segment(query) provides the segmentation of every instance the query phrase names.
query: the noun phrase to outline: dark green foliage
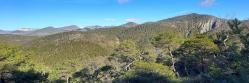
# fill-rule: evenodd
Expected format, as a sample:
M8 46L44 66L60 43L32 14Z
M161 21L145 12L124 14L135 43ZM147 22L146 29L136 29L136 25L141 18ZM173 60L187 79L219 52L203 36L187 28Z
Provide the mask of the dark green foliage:
M137 57L138 53L137 47L135 43L136 42L134 42L131 40L126 40L122 42L121 43L117 49L116 48L116 52L119 52L116 54L122 54L120 55L126 56L132 59L137 59L138 55Z
M72 31L74 32L67 32L39 38L30 42L29 43L29 44L24 46L25 50L30 54L30 56L35 62L42 63L51 68L61 70L67 70L67 68L71 69L74 68L78 68L81 66L91 64L89 63L85 63L98 57L104 57L110 55L113 49L119 42L119 40L115 37L103 34L93 33L87 33L76 31Z
M79 82L81 83L82 81L83 83L88 82L108 82L108 83L112 81L113 79L118 77L119 76L118 72L115 71L114 67L113 67L109 65L105 65L107 66L103 66L95 70L89 70L92 68L85 68L73 74L73 75L74 80L72 81Z
M214 39L214 43L218 45L221 50L223 50L227 48L227 44L226 44L229 37L229 36L228 32L222 31L218 33L216 33L216 39Z
M210 64L212 64L212 60L214 59L216 52L218 52L219 49L218 48L211 40L204 36L197 36L196 38L185 41L179 49L175 51L175 57L179 60L176 62L177 72L182 76L195 76L201 73L206 73Z
M0 72L0 83L7 83L11 82L20 83L32 83L43 82L47 82L48 74L45 74L39 73L31 70L26 72L18 71L4 72Z
M100 68L99 71L107 72L108 71L113 69L113 67L111 66L104 66Z
M114 80L114 83L160 83L177 82L176 77L174 73L171 68L164 66L160 64L154 63L141 62L143 61L139 62L135 62L134 67L133 69L128 71L129 72L126 72L124 76L118 79Z
M12 45L8 45L7 43L2 43L1 41L0 46L0 59L1 57L0 64L0 83L10 83L8 82L22 83L20 82L28 83L45 82L49 80L47 80L48 74L44 72L45 73L41 73L37 71L33 70L33 68L35 68L34 64L33 64L29 62L29 58L24 54L22 50L17 47ZM30 68L26 69L24 68L24 65L33 65L28 67Z
M34 52L34 55L31 56L33 59L37 61L42 63L45 62L45 64L50 66L54 66L57 64L61 64L66 61L69 60L74 60L73 63L82 61L92 57L100 56L104 56L108 55L108 50L96 44L88 42L80 41L67 41L69 42L59 43L59 45L54 45L54 43L47 43L47 45L38 46L32 47L32 51L30 52Z
M240 22L236 17L235 19L228 22L228 24L230 28L234 34L240 34L241 32L242 30L243 32L243 28L239 26L241 24L241 20Z
M156 47L164 48L172 50L176 49L179 45L183 42L184 38L181 34L181 33L178 32L173 30L169 30L160 34L154 38L154 42L153 42Z
M134 77L131 77L123 79L118 81L114 80L114 83L168 83L170 82L169 79L168 80L166 76L159 75L161 74L151 72L143 71L137 71L135 72L134 73Z
M245 53L245 50L249 49L247 48L246 47L245 36L242 34L241 33L244 28L240 25L240 21L236 19L229 22L229 25L232 31L232 33L228 34L216 34L218 35L218 39L216 40L221 40L221 43L225 43L222 38L224 38L221 36L227 36L227 44L226 48L220 48L220 51L218 52L216 52L215 57L207 59L205 59L209 61L206 68L208 68L208 71L198 74L199 75L195 77L191 77L189 81L192 82L201 82L203 83L203 80L207 80L204 82L211 83L219 83L223 82L230 83L247 83L249 74L247 73L248 71L249 65L247 64L248 62L248 57L247 59L248 54ZM244 45L245 48L242 48L242 50L238 49L241 48L241 45ZM215 41L216 44L220 47L220 44ZM199 64L202 62L195 61L193 61ZM204 55L207 53L203 53L200 55ZM212 53L212 51L209 51L209 53ZM203 48L202 51L204 51ZM224 32L227 33L229 32ZM190 53L185 53L188 54ZM211 56L213 55L208 55ZM204 75L205 77L202 76ZM199 78L197 79L194 78Z
M121 42L119 46L117 46L119 47L115 49L115 52L111 55L112 56L108 58L111 60L116 61L119 63L123 63L127 64L131 63L136 60L139 60L140 59L139 52L135 43L136 42L134 42L131 40L126 40L122 42Z

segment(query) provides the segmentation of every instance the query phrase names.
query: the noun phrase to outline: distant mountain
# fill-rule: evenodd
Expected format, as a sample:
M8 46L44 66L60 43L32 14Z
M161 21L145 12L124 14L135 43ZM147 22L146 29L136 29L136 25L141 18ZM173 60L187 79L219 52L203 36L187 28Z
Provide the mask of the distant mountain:
M74 31L76 31L80 29L81 28L75 25L69 25L71 26L67 26L58 28L52 27L52 26L40 29L34 30L26 28L21 29L11 32L11 34L19 35L34 36L44 36L51 35L63 32Z
M103 28L103 26L95 25L93 26L89 26L83 27L86 29L94 29Z
M122 32L122 34L126 34L127 33L122 31L127 30L131 32L133 32L140 31L137 33L141 34L145 34L148 30L152 30L156 33L159 31L166 30L164 29L170 28L174 28L179 31L188 36L194 33L202 33L213 30L217 31L224 30L228 30L226 22L227 21L226 19L222 19L214 16L202 14L193 13L191 14L190 14L179 16L174 17L162 20L155 22L148 22L143 24L139 24L132 22L127 23L119 26L97 26L99 25L92 26L88 26L81 29L81 28L75 25L73 25L62 27L57 28L53 27L48 27L41 29L36 30L24 29L17 30L12 32L11 34L19 35L38 36L44 36L51 35L63 32L76 31L82 31L97 30L114 33L117 34ZM134 29L128 29L132 27ZM114 29L114 28L118 28L119 29ZM146 31L141 31L144 30ZM128 31L127 34L129 33Z
M170 18L162 20L159 21L162 22L168 22L177 21L181 22L195 20L200 20L213 18L217 18L217 17L209 15L204 14L192 13L191 14L181 15L182 16L177 16Z
M5 31L1 30L0 29L0 34L5 33Z
M227 26L226 24L226 20L224 19L219 18L214 16L202 14L193 13L191 14L186 15L178 16L171 18L159 21L159 22L163 24L168 25L171 27L177 28L185 30L185 32L191 32L196 31L202 33L215 29L223 29Z
M71 26L60 27L60 29L62 29L66 31L75 31L81 28L75 25L69 25Z
M148 40L148 38L152 37L157 34L168 30L173 28L174 29L181 33L186 37L190 37L198 33L204 33L210 31L215 32L219 32L222 30L229 30L229 29L226 23L227 23L227 20L226 19L222 19L214 16L201 14L191 13L193 14L190 14L179 16L174 17L167 19L162 20L154 22L149 22L142 24L137 25L136 23L129 23L119 26L108 28L100 28L93 30L87 31L90 32L101 33L105 33L115 35L122 40L129 39L133 39L137 41L144 40ZM128 26L126 25L131 25L134 27L125 27L123 26Z
M16 30L18 31L29 32L34 30L30 28L29 28L23 28Z
M10 34L21 35L25 35L30 33L35 30L31 29L32 28L22 28L11 32Z
M0 30L0 34L6 34L10 33L10 31Z
M16 30L14 32L13 30L10 34L20 35L24 35L28 33L29 32Z
M27 34L24 35L35 36L43 36L50 35L58 33L64 32L66 31L60 28L57 28L53 27L49 26L51 27L48 27L41 29L36 30Z
M117 26L103 26L96 25L92 26L88 26L84 27L82 30L79 31L83 31L96 30L100 29L113 28Z
M138 24L134 22L129 22L120 26L125 27L135 27L139 25L140 24Z

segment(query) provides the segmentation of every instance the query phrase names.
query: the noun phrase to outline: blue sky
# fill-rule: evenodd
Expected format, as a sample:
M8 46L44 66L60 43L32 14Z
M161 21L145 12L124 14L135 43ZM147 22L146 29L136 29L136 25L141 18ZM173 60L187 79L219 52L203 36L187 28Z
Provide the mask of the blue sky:
M21 28L43 28L47 26L52 26L59 27L69 25L89 26L90 25L100 25L104 26L111 25L119 25L130 21L134 22L141 23L149 21L155 21L179 15L186 14L194 12L197 13L214 15L220 17L227 18L231 18L236 17L240 19L249 19L249 0L0 0L0 29L7 30L13 30Z

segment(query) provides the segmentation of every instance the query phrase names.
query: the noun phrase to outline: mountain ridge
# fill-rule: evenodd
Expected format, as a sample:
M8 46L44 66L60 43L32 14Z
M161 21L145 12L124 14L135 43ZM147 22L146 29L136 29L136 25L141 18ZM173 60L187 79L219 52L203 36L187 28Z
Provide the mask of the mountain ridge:
M146 23L146 22L142 24L138 24L133 22L129 22L125 24L123 24L119 26L112 26L108 27L100 26L90 26L82 28L81 28L76 25L71 25L57 28L53 27L46 27L44 28L31 31L13 31L6 34L10 34L32 36L43 36L52 35L58 33L66 32L71 31L85 31L93 29L105 28L122 27L128 28L132 27L136 28L141 26L144 27L143 25L156 25L160 26L177 28L182 30L185 34L189 34L194 31L198 31L198 32L202 33L215 29L216 29L222 30L227 29L223 27L227 27L226 22L228 21L227 19L223 19L215 16L204 14L192 13L190 14L182 15L169 18L153 22ZM247 22L249 21L245 21L243 22ZM4 31L0 32L3 33L3 32Z

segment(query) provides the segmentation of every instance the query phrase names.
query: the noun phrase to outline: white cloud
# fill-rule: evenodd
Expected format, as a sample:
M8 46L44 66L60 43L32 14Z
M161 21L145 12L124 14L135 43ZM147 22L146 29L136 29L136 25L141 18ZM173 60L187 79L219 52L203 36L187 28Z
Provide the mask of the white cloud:
M217 0L202 0L202 3L201 1L200 6L204 7L208 7L213 6L216 1Z
M117 0L119 4L124 4L130 2L130 0Z
M134 18L128 18L124 20L127 22L136 22L140 19Z
M104 20L109 22L113 22L117 20L113 18L105 18Z

